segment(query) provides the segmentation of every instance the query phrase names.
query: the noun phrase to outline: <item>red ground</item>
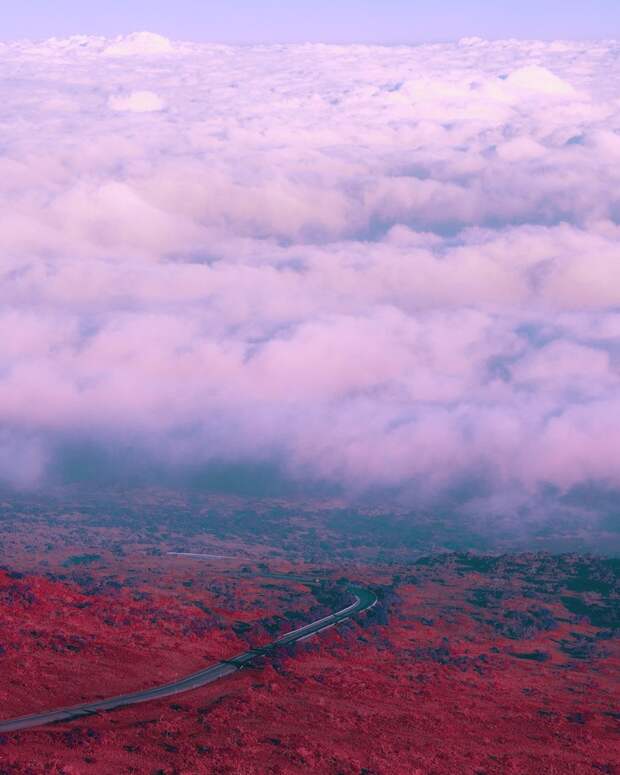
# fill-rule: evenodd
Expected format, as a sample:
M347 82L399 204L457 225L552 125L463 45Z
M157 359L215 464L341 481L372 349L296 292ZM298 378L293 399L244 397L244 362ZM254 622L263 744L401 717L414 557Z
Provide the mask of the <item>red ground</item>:
M429 562L333 567L332 579L345 575L377 587L383 599L380 608L300 645L271 664L259 665L192 693L75 722L0 736L0 774L185 773L395 775L620 774L620 671L618 569L611 561L535 554L486 561L469 555L447 555ZM241 555L241 560L196 561L157 555L153 547L176 548L177 537L121 535L110 527L76 529L76 521L55 526L50 544L48 524L36 521L2 535L4 573L0 572L0 705L3 718L162 683L294 627L296 611L304 621L327 609L304 586L258 577L260 561L279 571L309 572L301 559L292 564L260 542L220 541L194 535L186 548ZM122 536L123 552L113 549Z

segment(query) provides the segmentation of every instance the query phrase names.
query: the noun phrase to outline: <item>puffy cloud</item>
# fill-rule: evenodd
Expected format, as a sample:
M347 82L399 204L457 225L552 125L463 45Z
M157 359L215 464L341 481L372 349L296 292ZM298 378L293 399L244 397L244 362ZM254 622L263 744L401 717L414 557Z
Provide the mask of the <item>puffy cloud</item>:
M165 109L165 103L156 93L146 90L140 91L133 91L127 94L111 95L108 100L108 105L112 111L124 111L141 113L144 112L156 112Z
M535 65L531 65L517 68L509 74L506 79L506 85L518 92L533 92L547 96L566 97L573 97L576 93L572 85L563 80L546 68Z
M534 491L543 483L566 489L592 479L620 487L620 470L614 452L620 442L620 164L620 83L617 44L462 41L458 44L414 47L316 46L233 47L174 43L143 33L114 41L86 37L4 46L0 187L5 205L0 214L0 476L26 485L56 470L64 447L84 441L177 468L218 462L279 464L290 478L333 482L356 491L379 487L440 491L465 477L484 478L492 492Z
M149 32L139 32L124 36L120 36L104 48L103 54L109 56L114 57L133 56L156 55L165 54L173 52L174 48L170 40L160 35Z

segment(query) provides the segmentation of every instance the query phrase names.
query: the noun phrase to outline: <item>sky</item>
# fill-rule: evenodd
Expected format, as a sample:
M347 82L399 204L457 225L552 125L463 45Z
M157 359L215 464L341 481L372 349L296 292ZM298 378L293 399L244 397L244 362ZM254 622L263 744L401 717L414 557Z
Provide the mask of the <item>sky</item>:
M202 41L219 41L239 43L274 42L346 42L413 43L450 40L473 36L497 39L514 37L536 39L620 37L620 4L615 0L460 0L296 0L234 0L211 2L207 0L96 0L24 0L3 6L1 39L26 37L37 39L83 33L111 36L146 29L174 38Z

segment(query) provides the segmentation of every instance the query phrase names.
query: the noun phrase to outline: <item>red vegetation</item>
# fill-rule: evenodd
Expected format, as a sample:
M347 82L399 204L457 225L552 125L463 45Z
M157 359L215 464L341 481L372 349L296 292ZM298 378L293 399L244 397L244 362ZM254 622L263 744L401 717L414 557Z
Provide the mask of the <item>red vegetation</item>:
M620 674L618 562L571 555L526 554L493 558L454 554L416 562L333 568L332 579L345 575L377 588L382 603L371 612L215 684L187 694L73 722L0 736L1 775L144 773L151 775L318 773L338 775L534 775L618 775L620 771ZM327 580L317 599L308 587L267 577L258 552L237 545L242 560L197 561L157 554L142 540L127 544L123 557L109 549L119 537L109 528L107 544L92 534L80 545L65 538L43 552L44 527L31 527L27 539L37 552L25 556L18 551L0 574L0 706L4 718L151 686L190 672L316 617L338 598L337 585ZM319 572L302 562L284 563L276 551L267 561L271 571ZM232 541L221 554L235 552Z

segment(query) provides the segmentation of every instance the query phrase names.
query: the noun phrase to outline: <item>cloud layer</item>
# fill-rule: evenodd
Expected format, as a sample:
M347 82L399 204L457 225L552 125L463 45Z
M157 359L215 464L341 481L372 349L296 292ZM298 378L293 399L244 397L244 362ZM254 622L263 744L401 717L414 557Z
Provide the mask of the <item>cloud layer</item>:
M462 40L459 44L412 47L296 46L235 47L176 43L143 33L114 41L92 38L0 44L2 68L0 183L4 205L0 213L0 475L23 485L47 477L64 445L85 441L177 467L217 462L277 464L292 478L341 484L354 490L415 485L434 493L468 477L482 478L493 491L535 490L546 482L564 491L587 480L620 485L620 44Z

